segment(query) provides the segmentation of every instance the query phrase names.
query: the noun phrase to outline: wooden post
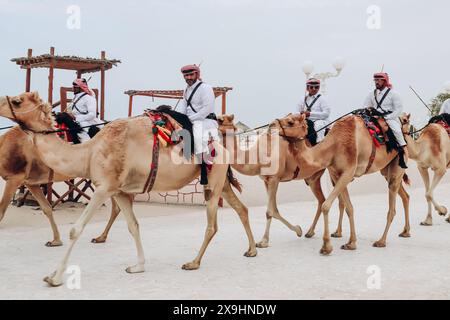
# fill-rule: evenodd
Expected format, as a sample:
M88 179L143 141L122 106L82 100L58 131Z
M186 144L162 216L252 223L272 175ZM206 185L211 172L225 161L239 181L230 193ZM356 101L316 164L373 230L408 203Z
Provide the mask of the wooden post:
M82 77L82 73L81 70L77 70L77 78L81 78Z
M129 97L129 106L128 113L128 117L131 117L132 115L132 109L133 101L133 97L131 94Z
M30 65L27 69L26 74L26 87L25 91L28 92L30 92L31 84L31 68ZM30 58L32 57L32 49L28 49L28 52L27 57Z
M53 72L54 74L53 65L53 59L51 59L50 62L49 71L49 75L48 80L49 78L48 95L48 101L51 105L53 102ZM50 55L53 56L54 56L55 49L56 48L52 47L50 49Z
M104 116L105 108L104 103L105 105L105 70L103 65L101 68L101 83L100 102L100 119L103 120L104 120ZM101 59L105 59L106 56L105 51L101 51Z
M225 91L222 95L222 114L225 114L226 112L226 93Z

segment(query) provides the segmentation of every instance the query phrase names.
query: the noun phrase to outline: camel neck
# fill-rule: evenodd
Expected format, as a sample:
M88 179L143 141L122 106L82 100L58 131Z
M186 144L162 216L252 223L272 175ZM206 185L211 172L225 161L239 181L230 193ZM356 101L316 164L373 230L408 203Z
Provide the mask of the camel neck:
M412 138L409 134L405 134L404 136L407 143L407 146L408 154L410 158L415 160L418 159L419 155L419 143Z
M88 165L90 158L89 141L82 144L72 145L62 140L55 134L34 134L34 143L38 151L40 157L46 165L55 171L68 176L90 178L89 175Z
M318 144L313 147L309 147L306 143L306 140L302 140L296 143L295 147L299 150L296 154L296 158L299 164L300 169L301 168L299 177L302 179L305 179L326 168L330 165L334 153L332 151L333 145L326 137L322 142Z

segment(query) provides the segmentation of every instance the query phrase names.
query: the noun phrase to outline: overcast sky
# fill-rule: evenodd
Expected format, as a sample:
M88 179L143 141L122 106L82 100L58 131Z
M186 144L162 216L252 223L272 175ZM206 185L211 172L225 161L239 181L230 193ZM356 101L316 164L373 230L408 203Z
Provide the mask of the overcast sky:
M316 72L333 71L332 62L337 56L345 57L346 65L340 77L327 80L327 98L332 108L332 119L362 105L364 99L373 88L372 75L384 65L403 101L405 111L412 112L415 119L425 118L426 110L408 88L412 84L427 102L442 90L444 82L450 80L449 2L444 0L411 1L361 0L155 0L100 1L74 0L69 1L53 0L0 0L0 26L2 42L0 46L0 95L15 95L24 91L25 73L9 60L14 57L25 56L28 48L33 48L35 55L48 53L50 46L55 46L56 54L99 57L101 50L105 50L108 57L122 60L121 65L106 73L106 118L111 119L127 116L128 97L122 93L128 89L182 89L186 86L179 71L182 65L202 62L203 80L214 86L230 86L235 89L228 94L228 113L234 113L238 119L252 126L266 123L289 112L294 112L303 96L305 76L302 71L304 61L312 61ZM43 69L33 69L32 88L47 98L47 72ZM59 100L59 87L70 85L75 73L68 71L55 71L54 101ZM66 9L71 5L78 5L81 11L80 29L69 29L66 22L71 18ZM152 107L168 101L137 98L135 105L135 114L147 107ZM380 8L380 29L374 29L375 14L366 12L372 4ZM90 86L99 87L99 74L95 73ZM216 101L216 111L220 112L220 100ZM4 125L8 121L1 119L0 124Z

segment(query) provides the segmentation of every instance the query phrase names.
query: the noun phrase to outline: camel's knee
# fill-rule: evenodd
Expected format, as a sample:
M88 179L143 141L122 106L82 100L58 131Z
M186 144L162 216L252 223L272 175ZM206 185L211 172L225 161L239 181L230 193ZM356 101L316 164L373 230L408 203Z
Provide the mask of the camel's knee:
M321 209L321 210L324 215L328 215L329 211L330 211L332 203L330 201L326 201L322 204Z
M129 224L128 229L130 233L134 234L138 232L139 230L139 223L137 221L133 221L133 222Z
M70 231L70 232L69 236L70 240L77 240L79 237L82 231L82 229L81 228L73 227Z

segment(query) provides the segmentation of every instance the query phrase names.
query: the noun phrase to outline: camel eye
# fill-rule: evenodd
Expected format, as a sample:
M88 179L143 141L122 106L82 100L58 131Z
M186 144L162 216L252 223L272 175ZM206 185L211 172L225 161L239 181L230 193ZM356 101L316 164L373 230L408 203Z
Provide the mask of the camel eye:
M290 120L289 122L288 120L288 125L291 126L295 125L294 124L294 121Z

